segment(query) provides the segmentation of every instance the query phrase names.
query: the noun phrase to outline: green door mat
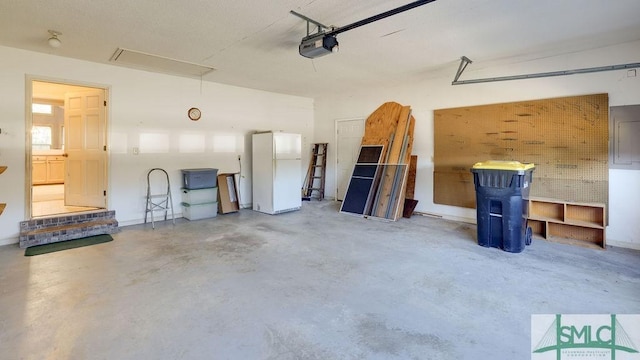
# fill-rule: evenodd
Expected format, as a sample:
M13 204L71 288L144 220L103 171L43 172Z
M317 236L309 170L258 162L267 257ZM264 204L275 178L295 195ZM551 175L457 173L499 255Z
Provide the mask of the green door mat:
M25 250L25 256L32 256L49 253L70 249L98 244L108 242L113 240L112 236L108 234L103 234L105 235L100 235L65 241L48 244L41 245L30 247Z

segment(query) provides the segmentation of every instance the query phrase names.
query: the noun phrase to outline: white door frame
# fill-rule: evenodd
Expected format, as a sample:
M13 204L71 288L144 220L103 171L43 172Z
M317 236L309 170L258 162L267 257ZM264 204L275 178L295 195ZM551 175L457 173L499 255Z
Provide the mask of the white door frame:
M341 122L360 120L363 122L363 126L366 125L366 120L367 116L358 116L360 117L346 118L336 119L334 126L334 142L336 145L334 164L334 181L335 187L334 200L338 202L338 189L339 191L338 176L339 171L338 162L338 147L340 146L338 142L338 124Z
M107 151L105 166L105 185L107 192L105 204L105 209L108 209L110 194L110 175L109 171L110 155L110 140L109 136L110 120L110 92L111 88L109 85L48 77L36 75L26 74L25 77L25 165L25 220L32 220L32 173L31 169L32 149L31 129L33 125L32 102L33 89L32 82L35 81L45 82L63 85L68 85L100 89L104 90L107 106L105 106L105 122L106 120L105 132Z

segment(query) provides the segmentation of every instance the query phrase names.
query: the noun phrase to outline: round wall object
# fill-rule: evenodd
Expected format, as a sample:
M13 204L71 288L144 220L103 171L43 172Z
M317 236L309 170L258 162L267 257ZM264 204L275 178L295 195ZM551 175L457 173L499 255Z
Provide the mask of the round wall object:
M190 120L195 121L199 120L201 117L201 113L200 109L196 108L197 107L193 107L188 110L188 116Z

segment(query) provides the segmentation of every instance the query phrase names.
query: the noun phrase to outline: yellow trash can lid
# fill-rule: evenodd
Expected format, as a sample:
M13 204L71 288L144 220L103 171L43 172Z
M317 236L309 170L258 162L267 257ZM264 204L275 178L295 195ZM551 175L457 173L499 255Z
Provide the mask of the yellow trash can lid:
M536 166L532 163L522 163L518 161L487 160L489 161L479 162L473 165L473 169L480 169L501 170L522 171L532 169Z

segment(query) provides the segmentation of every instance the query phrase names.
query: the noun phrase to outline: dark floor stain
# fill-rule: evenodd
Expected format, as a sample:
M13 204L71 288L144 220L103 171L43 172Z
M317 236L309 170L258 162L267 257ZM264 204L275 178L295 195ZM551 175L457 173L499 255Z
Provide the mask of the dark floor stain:
M238 254L248 254L262 247L267 242L256 235L250 235L235 233L230 233L215 237L210 238L210 241L201 244L203 250L217 254L219 256Z
M397 328L389 328L386 323L374 315L369 314L363 319L358 322L357 329L360 339L359 343L363 345L373 352L396 356L409 353L409 355L430 354L435 358L456 358L455 354L451 352L454 347L449 341L443 340L438 336L434 334L417 333Z
M260 223L258 223L252 227L255 231L264 232L271 232L280 233L288 235L292 235L297 233L292 231L291 231L287 228L269 223L264 222Z
M267 326L264 333L264 337L270 348L270 353L267 359L279 360L286 359L322 360L329 359L337 359L336 355L305 338L303 335L295 331L282 331Z

